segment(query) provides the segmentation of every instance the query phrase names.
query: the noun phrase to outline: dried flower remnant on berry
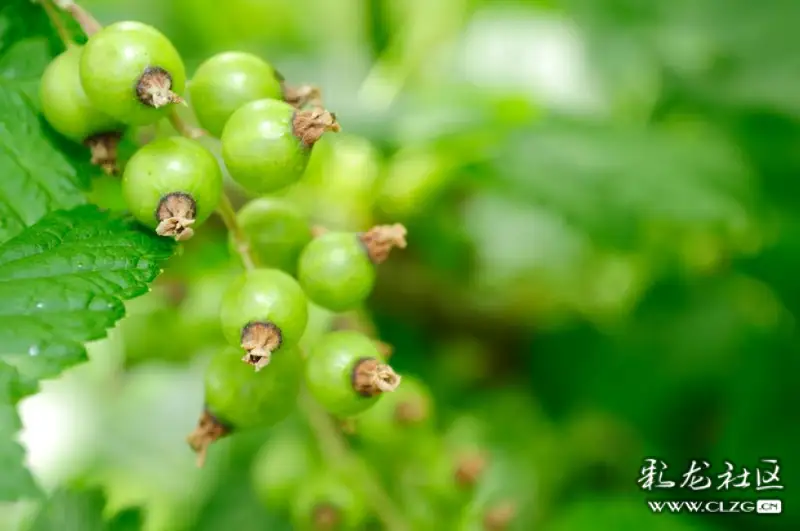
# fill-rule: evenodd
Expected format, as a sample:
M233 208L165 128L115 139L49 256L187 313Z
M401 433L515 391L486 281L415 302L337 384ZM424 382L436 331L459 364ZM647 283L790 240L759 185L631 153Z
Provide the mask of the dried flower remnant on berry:
M272 352L278 348L281 344L282 340L280 329L272 323L266 322L250 322L242 329L241 342L241 347L247 352L242 359L242 361L254 367L257 372L264 368L269 364Z
M187 438L187 442L195 453L197 453L197 467L203 467L207 456L207 450L210 445L220 439L230 434L231 429L217 419L208 411L204 410L195 429Z
M122 136L121 132L108 132L94 135L86 139L83 143L90 149L91 157L91 164L98 166L108 175L115 175L119 172L117 164L118 154L118 146Z
M383 263L389 256L392 249L397 248L404 249L407 245L406 239L407 229L400 223L391 225L382 225L376 226L365 232L360 234L359 238L365 247L369 256L371 261L376 264Z
M393 355L394 351L394 347L390 344L380 340L374 340L374 343L377 349L381 354L386 361Z
M317 87L310 85L302 85L298 87L293 87L289 86L284 82L281 83L285 103L286 102L298 109L311 108L322 108L323 106L321 90Z
M308 148L312 147L322 136L325 132L339 132L341 128L336 119L335 114L321 108L297 111L294 115L293 122L293 134Z
M517 514L517 508L515 503L511 501L503 501L491 507L485 512L483 520L483 526L486 531L505 531L513 521Z
M184 241L189 239L193 236L194 232L190 226L195 223L196 217L196 203L192 197L188 194L180 192L174 192L163 197L159 203L155 213L156 218L159 223L156 229L156 233L161 236L165 236L174 237L176 241Z
M367 397L373 397L385 392L391 392L397 389L402 378L389 366L374 358L367 358L359 361L354 368L352 376L352 384L355 391L361 395Z
M167 71L159 67L155 66L146 68L136 85L136 93L140 102L146 105L157 109L165 106L171 103L184 103L184 99L171 90L173 82L172 77Z
M428 409L424 401L411 399L398 403L394 412L394 418L397 423L403 426L412 426L420 423L427 419L429 415Z
M456 468L454 476L457 484L462 487L469 488L475 486L485 470L488 464L488 459L484 452L472 452L459 457L456 463Z
M333 505L323 503L315 506L313 510L312 519L317 530L322 531L333 531L339 528L341 521L341 515L339 510Z

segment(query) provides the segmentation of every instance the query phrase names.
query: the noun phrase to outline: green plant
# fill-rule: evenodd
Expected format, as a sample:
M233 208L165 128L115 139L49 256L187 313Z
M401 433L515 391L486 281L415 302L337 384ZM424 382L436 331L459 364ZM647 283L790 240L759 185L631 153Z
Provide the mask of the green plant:
M140 222L154 229L158 235L174 237L178 241L191 238L195 229L211 216L219 203L222 190L222 174L215 158L208 150L194 140L180 137L172 137L156 140L139 149L127 163L122 180L122 190L129 210Z
M40 86L40 98L43 116L57 132L75 142L84 143L92 149L92 163L99 165L108 173L116 173L116 144L124 127L119 121L96 109L87 96L81 84L79 66L83 50L82 46L72 45L51 61L42 75Z
M91 102L100 110L127 124L146 125L165 117L171 110L169 105L183 101L181 96L186 80L185 67L179 54L170 41L155 28L138 22L126 21L113 24L90 36L80 60L80 74L82 85Z
M400 225L379 225L362 233L313 231L287 200L259 197L237 211L223 188L222 171L213 153L196 139L198 131L179 118L171 104L181 103L185 80L183 60L167 38L153 27L136 22L119 22L102 29L89 13L70 2L60 2L89 37L83 49L77 46L52 2L44 0L42 6L67 51L39 67L43 79L33 99L26 79L18 78L14 65L24 64L38 26L31 23L0 43L0 101L15 118L0 128L10 158L0 151L0 167L8 169L15 197L0 195L2 212L13 214L0 225L0 296L3 324L0 328L0 426L8 437L0 441L0 459L4 464L0 501L41 494L35 481L23 465L22 448L10 437L19 424L14 405L35 391L37 383L87 359L84 343L104 337L125 315L125 302L145 294L168 261L191 256L194 232L216 212L227 230L230 248L241 260L219 302L220 333L229 346L215 349L205 367L203 404L199 422L187 439L202 465L212 443L229 436L277 427L296 412L303 425L302 440L271 438L253 467L253 483L266 503L282 506L299 529L359 529L373 518L391 531L410 528L385 479L401 467L356 452L339 420L368 412L388 394L403 390L354 426L365 428L361 442L395 448L408 439L427 441L434 431L430 393L417 381L404 390L402 377L387 364L386 344L355 330L326 331L319 338L307 334L309 296L335 312L359 306L373 289L375 265L384 261L393 247L405 247L406 229ZM327 132L340 130L334 114L322 108L320 91L309 87L291 88L253 56L222 56L198 69L192 97L205 107L197 116L212 135L221 129L221 155L232 177L250 193L261 194L288 186L303 177L314 144ZM81 153L62 149L60 139L41 129L38 115L43 114L57 132L74 143L98 135L118 135L124 124L135 129L167 118L181 136L161 137L135 145L118 184L129 212L114 215L87 203L86 194L92 183ZM149 301L160 307L153 321L169 320L191 291L174 282ZM456 489L458 481L442 448L432 458L435 488ZM1 28L42 14L26 0L13 0L12 8L3 8ZM142 349L196 347L189 338L172 337L178 327L163 326L158 343L143 342ZM253 77L254 87L233 95L235 87L214 83L232 75L230 68ZM24 185L37 155L42 159L35 190ZM197 328L211 328L204 310ZM135 320L123 332L138 334ZM310 344L306 353L300 349L301 339ZM203 260L194 258L193 266L202 268ZM66 91L55 90L62 78ZM100 164L117 163L115 155Z
M253 200L242 206L237 213L237 222L250 243L250 251L261 266L281 269L290 274L295 274L300 253L312 239L312 230L306 215L292 203L284 199L272 197L262 197ZM236 252L236 239L232 233L229 238L231 248Z
M383 356L373 341L366 336L356 331L345 330L329 333L320 338L310 352L306 366L306 379L309 389L313 396L333 414L344 417L360 413L375 405L384 393L394 391L400 385L401 379L385 361Z
M358 234L339 232L328 232L319 236L305 248L300 258L298 268L298 279L309 298L317 304L334 311L342 311L354 309L361 305L372 291L375 280L375 265L385 261L393 247L405 248L406 231L402 225L376 226L365 233Z
M250 53L230 51L215 55L203 62L196 70L189 87L192 107L201 126L215 136L219 136L231 115L244 104L263 99L283 99L282 78L271 65L259 57Z
M232 177L249 192L262 194L276 191L298 181L307 167L312 147L326 131L339 131L339 126L334 115L323 109L299 110L285 102L273 99L262 99L245 104L233 113L225 124L221 137L223 159Z

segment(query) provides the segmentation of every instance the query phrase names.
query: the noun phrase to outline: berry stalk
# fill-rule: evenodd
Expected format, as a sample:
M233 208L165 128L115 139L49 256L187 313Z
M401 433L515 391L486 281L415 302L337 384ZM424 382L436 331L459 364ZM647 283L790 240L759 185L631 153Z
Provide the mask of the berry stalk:
M311 398L306 389L302 389L299 405L315 435L320 449L328 460L333 463L352 463L356 471L360 473L362 481L367 491L371 493L370 500L374 512L382 521L388 531L409 531L409 527L406 523L401 513L392 500L372 474L368 466L354 454L350 452L345 440L329 415Z
M227 229L233 236L236 248L246 269L250 270L256 268L255 262L250 250L250 245L248 239L239 225L236 217L236 213L228 196L223 192L217 211Z
M85 33L87 37L91 36L99 31L103 26L86 10L77 4L72 0L54 0L57 6L71 15L72 17Z
M68 48L75 45L71 35L69 33L55 9L52 3L52 0L42 0L41 4L47 16L65 47Z

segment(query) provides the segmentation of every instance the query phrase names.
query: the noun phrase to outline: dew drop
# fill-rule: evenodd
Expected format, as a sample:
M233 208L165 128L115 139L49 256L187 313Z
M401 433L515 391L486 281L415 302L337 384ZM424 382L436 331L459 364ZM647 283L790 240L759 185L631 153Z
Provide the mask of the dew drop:
M38 302L35 304L35 308L39 309L43 309L45 306L44 302Z
M30 346L28 350L28 354L31 356L35 356L39 355L40 351L40 350L39 346L34 344Z

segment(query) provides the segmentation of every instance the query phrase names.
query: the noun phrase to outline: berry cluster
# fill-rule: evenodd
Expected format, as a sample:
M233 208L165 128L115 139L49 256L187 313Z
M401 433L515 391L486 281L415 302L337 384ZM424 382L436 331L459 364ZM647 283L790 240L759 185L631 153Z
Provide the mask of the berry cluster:
M309 87L291 88L271 65L256 55L238 52L219 53L202 63L189 83L182 58L167 37L153 27L137 22L120 22L101 28L81 11L88 40L83 46L67 43L67 50L51 62L41 83L41 105L45 119L62 135L91 148L92 162L112 174L117 173L116 145L127 129L170 119L182 135L154 140L137 150L122 169L122 190L130 214L161 236L186 242L214 212L218 212L230 230L230 249L242 258L244 271L229 283L220 307L220 324L228 346L212 357L205 374L205 405L200 421L188 440L202 466L209 445L233 432L273 425L287 418L305 398L328 413L323 420L340 419L344 428L355 423L365 445L387 453L402 454L411 435L421 432L433 434L423 440L438 444L431 422L432 400L424 384L411 378L402 379L388 363L386 348L365 333L350 329L333 329L322 336L306 353L299 348L309 320L309 302L336 313L360 308L373 289L377 266L388 258L392 249L406 247L406 231L402 225L379 225L363 232L313 230L304 216L287 200L263 196L296 183L304 174L314 145L326 133L340 130L335 115L323 108L319 90ZM346 476L351 473L331 462L294 500L291 511L299 529L351 529L361 525L369 515L356 486L365 482ZM292 482L304 476L309 462L303 446L276 439L259 463L258 488L268 500L294 498ZM459 461L447 460L444 465L426 465L425 475L435 478L429 488L451 495L460 484L473 485L485 461L474 453ZM235 213L223 190L223 171L217 158L196 138L200 135L219 137L224 167L236 183L256 197ZM203 131L181 126L173 106L186 103L187 97Z

